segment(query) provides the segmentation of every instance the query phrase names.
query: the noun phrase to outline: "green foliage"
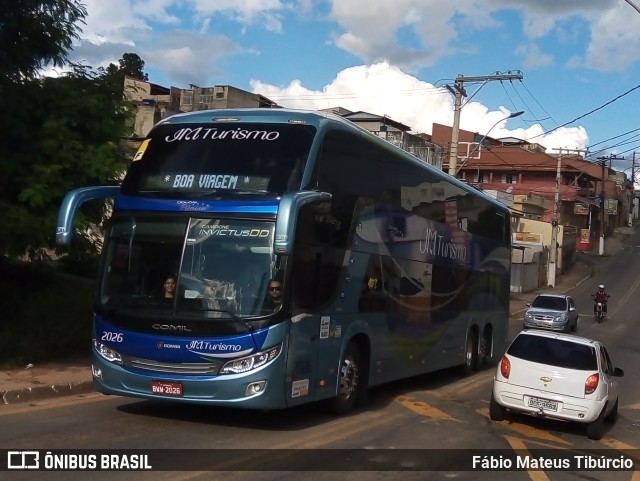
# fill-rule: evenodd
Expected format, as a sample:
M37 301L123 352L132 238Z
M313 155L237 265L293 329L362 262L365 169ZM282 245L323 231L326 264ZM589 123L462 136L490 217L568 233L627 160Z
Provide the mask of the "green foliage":
M145 62L135 53L124 53L117 66L112 63L105 69L101 69L102 76L106 82L111 83L113 86L114 90L118 92L120 96L124 96L124 84L125 76L129 76L141 80L148 81L148 76L144 71Z
M2 258L0 265L0 310L3 314L0 318L0 364L4 367L23 366L28 363L34 363L63 360L75 357L88 356L90 351L92 305L94 296L95 286L93 281L62 274L43 263L11 263Z
M6 92L4 106L0 113L0 125L8 141L0 145L0 176L0 225L5 226L0 232L0 252L16 256L30 250L46 247L53 247L58 208L65 194L71 189L88 185L118 184L126 167L127 155L120 147L120 141L128 132L126 119L134 113L118 93L116 87L104 77L86 67L76 65L70 73L61 78L45 78L19 84L5 83ZM91 224L98 225L102 222L106 207L105 203L94 203L83 208L76 224L82 232Z
M64 271L75 276L84 277L88 279L94 280L98 273L100 257L97 253L86 252L75 249L60 259L59 261Z
M87 14L85 6L79 0L5 0L0 3L0 72L0 76L18 82L35 78L41 68L47 65L62 66L72 45L73 40L79 38L81 28L77 25L83 22Z

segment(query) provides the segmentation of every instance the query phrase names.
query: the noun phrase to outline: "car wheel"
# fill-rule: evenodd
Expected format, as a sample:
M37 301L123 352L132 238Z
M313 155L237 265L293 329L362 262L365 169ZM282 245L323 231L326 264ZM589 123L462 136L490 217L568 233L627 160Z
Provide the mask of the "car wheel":
M604 433L604 421L606 405L602 410L597 419L587 425L587 437L592 440L599 440L603 437Z
M612 424L616 422L618 418L618 413L619 399L616 399L616 401L613 407L611 412L605 417L605 421L608 423Z
M465 346L464 359L464 363L462 367L462 371L464 376L469 376L474 373L475 369L477 365L477 348L478 344L477 335L473 332L469 332L467 338Z
M572 326L572 329L570 329L574 332L576 332L578 327L578 318L577 316L575 322Z
M498 404L494 397L493 392L490 399L489 413L490 419L494 421L503 421L506 417L506 410L502 405Z
M360 358L360 354L356 345L352 343L347 346L341 366L339 374L338 385L338 393L336 397L331 400L331 410L336 414L344 414L352 410L358 399L358 395L361 389L359 382Z

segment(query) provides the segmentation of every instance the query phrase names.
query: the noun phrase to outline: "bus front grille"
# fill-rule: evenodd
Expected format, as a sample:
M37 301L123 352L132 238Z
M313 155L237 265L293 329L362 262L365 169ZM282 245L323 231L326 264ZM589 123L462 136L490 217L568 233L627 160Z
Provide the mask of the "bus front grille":
M223 363L218 361L210 363L170 363L153 360L130 357L123 357L123 365L129 367L149 371L160 373L166 373L188 375L217 375Z

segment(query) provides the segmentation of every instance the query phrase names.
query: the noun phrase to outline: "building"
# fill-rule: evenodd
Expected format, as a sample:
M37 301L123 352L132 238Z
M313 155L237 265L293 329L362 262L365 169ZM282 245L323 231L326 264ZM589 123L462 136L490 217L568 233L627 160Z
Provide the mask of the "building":
M430 164L439 169L442 169L442 165L443 149L438 145L432 142L429 135L423 134L414 134L410 132L410 127L385 115L382 116L362 111L353 112L340 107L321 110L339 115L359 125L370 132L386 140L390 143L410 153L416 157Z
M632 208L633 194L623 174L615 172L603 162L592 162L575 153L565 153L561 151L551 154L541 145L512 138L498 139L483 137L468 131L461 130L459 134L459 155L457 177L482 190L495 190L511 193L514 197L514 215L550 223L554 221L563 226L573 226L579 234L576 247L580 250L590 250L594 248L601 234L601 229L607 231L627 223ZM451 138L452 127L434 123L432 140L448 150ZM555 181L560 170L560 182ZM556 194L558 198L557 211L555 202ZM484 138L482 146L477 142Z
M235 108L278 108L277 104L264 96L226 85L220 85L202 88L192 85L190 89L181 89L174 87L167 88L125 75L124 88L125 98L136 103L137 107L133 129L133 137L139 139L144 138L156 123L165 118L178 113L212 109Z

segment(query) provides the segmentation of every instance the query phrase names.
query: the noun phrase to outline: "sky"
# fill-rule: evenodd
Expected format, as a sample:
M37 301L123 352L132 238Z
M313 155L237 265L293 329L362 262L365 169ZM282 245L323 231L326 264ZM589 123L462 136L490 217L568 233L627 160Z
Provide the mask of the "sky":
M454 99L446 86L453 86L456 77L487 77L508 73L521 75L523 79L507 81L465 82L466 95L460 114L460 128L495 138L514 137L543 145L548 152L587 151L591 158L618 156L613 167L631 172L633 153L640 168L640 23L639 0L289 0L81 0L89 12L69 59L95 68L117 62L126 52L140 55L150 82L169 87L229 85L263 95L283 107L314 110L337 107L383 115L409 126L414 133L431 133L433 123L453 125ZM505 120L512 112L524 111L523 115Z

